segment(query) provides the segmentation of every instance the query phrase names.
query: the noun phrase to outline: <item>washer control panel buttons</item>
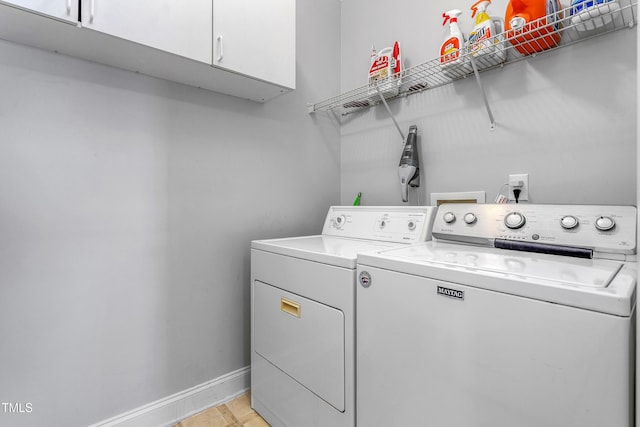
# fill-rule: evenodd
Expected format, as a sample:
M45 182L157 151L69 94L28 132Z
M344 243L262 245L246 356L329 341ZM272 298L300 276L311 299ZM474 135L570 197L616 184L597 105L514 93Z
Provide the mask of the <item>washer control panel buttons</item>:
M615 226L615 222L611 217L605 216L601 216L597 218L595 222L595 226L598 230L603 231L607 231L612 230Z
M640 247L637 243L637 226L638 211L635 206L611 205L521 204L445 203L438 206L431 233L434 240L493 247L496 240L504 240L516 242L538 243L543 245L523 245L519 250L553 251L554 247L587 248L593 251L591 256L615 260L636 261L640 253ZM402 225L406 232L406 220Z
M475 214L471 212L464 214L464 221L465 223L470 225L475 223L477 220L477 218Z
M562 227L563 228L568 230L576 228L579 224L579 220L574 216L570 215L566 215L561 218L560 223Z
M504 220L504 224L510 229L518 229L522 227L526 222L526 218L521 213L517 212L511 212L505 216Z

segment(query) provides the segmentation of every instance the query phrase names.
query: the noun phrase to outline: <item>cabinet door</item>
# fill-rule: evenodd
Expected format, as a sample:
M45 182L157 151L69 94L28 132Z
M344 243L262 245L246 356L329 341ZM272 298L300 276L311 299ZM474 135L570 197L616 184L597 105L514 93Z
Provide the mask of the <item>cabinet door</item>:
M213 0L214 65L249 76L290 88L295 88L295 0L264 0L260 1L244 0Z
M212 63L212 0L154 0L82 0L82 26L164 51L210 64Z
M75 23L78 23L78 12L79 0L8 0L6 1L2 0L0 4L4 4L14 6L44 15Z

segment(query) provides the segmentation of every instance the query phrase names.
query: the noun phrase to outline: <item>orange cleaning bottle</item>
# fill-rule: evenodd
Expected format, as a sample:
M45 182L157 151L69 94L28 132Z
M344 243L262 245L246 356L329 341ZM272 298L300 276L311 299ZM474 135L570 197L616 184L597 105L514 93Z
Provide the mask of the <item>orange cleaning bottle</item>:
M559 43L560 39L559 29L561 20L561 7L558 0L510 0L506 10L505 23L506 37L517 50L524 55L531 54L554 47Z

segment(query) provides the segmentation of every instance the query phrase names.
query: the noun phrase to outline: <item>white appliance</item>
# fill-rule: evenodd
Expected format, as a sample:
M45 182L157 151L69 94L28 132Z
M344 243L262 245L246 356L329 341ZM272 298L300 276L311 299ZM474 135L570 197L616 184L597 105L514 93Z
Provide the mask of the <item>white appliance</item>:
M362 427L420 425L439 427L627 427L633 426L635 335L636 263L636 243L636 208L623 206L499 205L451 204L440 206L434 222L432 242L358 256L357 317L357 424Z
M252 334L251 370L252 406L271 426L308 427L353 427L355 423L355 298L357 253L399 247L429 239L435 208L431 207L330 207L321 235L282 239L253 241L251 245Z

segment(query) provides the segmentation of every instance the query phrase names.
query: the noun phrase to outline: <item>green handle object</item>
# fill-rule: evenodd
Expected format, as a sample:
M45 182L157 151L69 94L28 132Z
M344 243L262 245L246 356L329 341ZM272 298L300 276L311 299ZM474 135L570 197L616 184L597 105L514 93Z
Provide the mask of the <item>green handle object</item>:
M360 205L361 193L362 192L358 192L357 196L354 201L353 206L358 206Z

